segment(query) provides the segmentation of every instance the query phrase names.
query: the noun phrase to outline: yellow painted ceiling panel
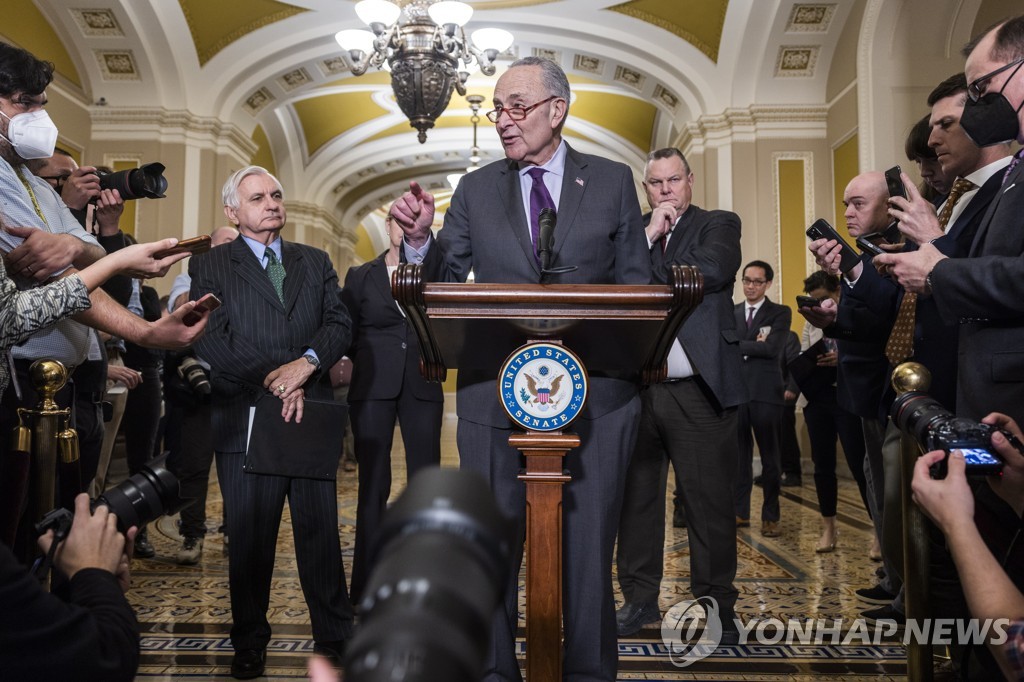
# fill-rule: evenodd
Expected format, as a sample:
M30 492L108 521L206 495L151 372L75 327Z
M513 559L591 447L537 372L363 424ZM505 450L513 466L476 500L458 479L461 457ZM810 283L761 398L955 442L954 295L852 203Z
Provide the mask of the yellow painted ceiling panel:
M716 63L728 4L728 0L632 0L607 9L636 18L664 29L689 42Z
M578 91L570 113L569 122L574 118L585 120L621 136L644 152L649 149L653 136L653 129L657 111L653 103L626 96L582 91Z
M332 139L356 126L372 120L386 112L384 108L373 102L366 92L330 94L296 101L293 105L305 136L309 156L312 157L321 147Z
M31 0L5 0L2 24L0 28L0 32L20 47L24 48L40 59L52 62L59 74L80 88L82 87L81 78L69 54L60 39L46 19Z
M317 88L331 88L352 85L358 86L377 85L390 85L391 81L391 74L385 71L371 70L361 76L349 76L341 79L317 86Z
M199 62L202 66L231 43L258 29L308 10L272 0L178 0L192 36Z
M270 142L262 126L257 125L252 135L252 139L258 148L251 161L252 164L260 166L266 169L276 176L277 172Z

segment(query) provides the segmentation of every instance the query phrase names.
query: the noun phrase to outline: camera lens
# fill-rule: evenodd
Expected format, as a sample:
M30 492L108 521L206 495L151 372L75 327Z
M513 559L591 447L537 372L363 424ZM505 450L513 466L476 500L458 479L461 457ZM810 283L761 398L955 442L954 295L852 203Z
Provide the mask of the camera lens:
M209 381L209 377L207 369L194 357L186 357L181 362L178 368L179 376L186 381L193 392L201 396L207 396L211 394L212 387Z
M890 414L893 420L903 432L913 436L922 447L931 448L931 442L930 435L940 423L954 419L954 415L936 400L925 393L916 391L910 391L898 397L893 403Z
M168 180L162 176L166 166L160 163L149 163L134 169L130 169L107 174L100 174L99 179L101 189L116 189L123 200L133 200L141 198L164 198Z
M400 680L411 682L479 680L489 640L490 623L499 604L508 577L511 534L511 525L500 513L485 481L472 472L431 467L420 472L385 516L377 544L377 561L369 579L361 608L361 626L347 651L346 680L360 682Z
M117 516L118 529L123 533L133 526L141 527L162 516L176 513L195 500L180 497L178 480L165 466L166 454L142 466L141 470L127 479L117 486L106 491L96 499L94 506L104 505Z

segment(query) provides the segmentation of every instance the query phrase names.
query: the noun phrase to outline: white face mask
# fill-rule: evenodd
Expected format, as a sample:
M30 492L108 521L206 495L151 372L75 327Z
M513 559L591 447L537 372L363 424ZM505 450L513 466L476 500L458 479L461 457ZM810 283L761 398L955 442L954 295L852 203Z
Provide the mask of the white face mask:
M58 130L45 110L23 113L10 117L2 112L0 114L9 120L7 136L3 136L12 146L16 154L25 160L49 158L54 152L58 134Z

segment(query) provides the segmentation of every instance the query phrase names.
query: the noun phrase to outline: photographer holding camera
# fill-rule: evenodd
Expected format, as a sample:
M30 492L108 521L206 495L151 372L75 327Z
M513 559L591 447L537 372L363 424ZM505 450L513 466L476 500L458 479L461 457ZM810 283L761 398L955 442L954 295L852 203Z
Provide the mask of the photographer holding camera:
M1024 672L1024 597L1021 590L1024 579L1019 568L1022 563L1016 540L1022 530L1021 515L1024 510L1024 456L1003 432L1024 440L1018 424L1004 413L990 413L981 422L998 428L990 437L991 448L1004 463L1001 475L992 475L976 486L968 479L969 467L962 452L956 449L948 455L944 450L931 451L919 458L916 464L912 484L914 500L943 532L957 569L971 615L978 620L1007 618L1012 620L1007 641L1001 644L988 644L1007 679L1020 679ZM933 478L934 467L945 460L947 470L944 479ZM994 495L1004 504L1001 515L994 514L990 504ZM1009 537L1009 545L998 542ZM1003 556L1002 565L995 556Z
M164 394L166 414L166 427L164 437L164 448L168 453L168 466L179 478L183 495L197 501L181 512L179 531L183 541L174 558L179 565L196 565L201 558L206 532L206 503L210 470L214 455L212 436L210 396L212 388L210 382L210 366L190 348L175 353L169 353L164 364ZM168 301L168 309L170 313L188 301L192 277L185 271L175 278ZM222 226L211 232L211 243L214 248L234 241L240 232L232 226Z
M0 610L5 615L0 621L0 669L5 679L31 679L37 682L68 680L113 682L133 679L139 663L139 639L136 618L123 593L130 581L128 554L135 534L134 527L128 531L127 538L117 530L117 517L104 505L91 512L88 495L82 494L75 499L75 515L67 539L55 550L55 565L67 578L61 598L46 592L6 546L0 544ZM39 539L41 549L48 553L54 537L52 529Z

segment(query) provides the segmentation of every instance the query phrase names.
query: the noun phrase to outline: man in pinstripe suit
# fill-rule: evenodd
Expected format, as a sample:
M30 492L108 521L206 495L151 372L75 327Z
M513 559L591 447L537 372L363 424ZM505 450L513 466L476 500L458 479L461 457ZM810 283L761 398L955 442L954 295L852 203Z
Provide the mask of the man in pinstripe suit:
M332 391L327 370L341 358L351 339L350 318L337 294L338 278L325 252L302 244L284 243L279 234L287 219L279 180L262 168L253 165L233 173L223 188L224 213L239 230L241 238L212 250L190 264L193 300L212 292L225 303L212 315L206 336L196 350L211 365L212 419L218 474L226 500L229 544L229 574L233 621L231 636L235 652L231 673L237 680L262 676L271 632L267 617L275 547L285 497L290 505L300 582L309 608L316 650L338 661L351 631L353 612L345 586L337 524L336 482L244 473L242 469L250 407L269 389L269 400L280 400L285 419L301 419L304 397L330 399Z

